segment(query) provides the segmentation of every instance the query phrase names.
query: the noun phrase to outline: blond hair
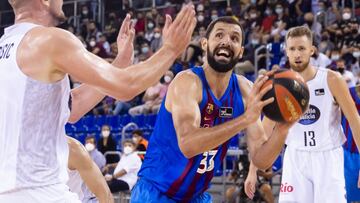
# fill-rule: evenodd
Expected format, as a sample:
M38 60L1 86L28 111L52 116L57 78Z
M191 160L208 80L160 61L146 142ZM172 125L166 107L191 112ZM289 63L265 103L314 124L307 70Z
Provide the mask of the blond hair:
M294 27L290 29L289 30L286 35L286 40L290 38L291 37L299 37L306 36L312 43L313 41L313 35L311 30L306 26L296 26L298 27Z

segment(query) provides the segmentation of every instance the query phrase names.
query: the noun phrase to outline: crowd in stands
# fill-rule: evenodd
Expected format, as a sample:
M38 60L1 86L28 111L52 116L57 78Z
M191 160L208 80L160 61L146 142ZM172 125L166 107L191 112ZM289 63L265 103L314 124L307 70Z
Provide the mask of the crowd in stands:
M256 77L257 73L278 66L285 68L290 68L284 52L284 38L288 29L294 26L308 26L314 33L314 45L317 49L310 62L315 66L330 68L341 73L350 87L360 83L360 31L359 27L360 17L360 1L318 0L247 0L231 1L230 6L223 2L212 2L208 0L200 0L195 5L197 13L197 24L192 41L185 52L178 59L160 81L140 95L130 101L118 101L107 97L88 114L97 115L118 115L129 114L133 116L144 114L156 114L172 79L181 71L202 64L203 55L200 43L206 32L206 28L209 23L220 16L232 16L240 21L244 29L244 56L235 66L235 72L244 75L252 80ZM153 55L162 44L162 31L165 21L165 13L174 17L184 2L156 0L156 5L162 8L141 9L145 7L151 7L153 1L147 0L143 1L134 0L132 1L123 1L123 10L119 9L106 12L105 26L101 28L99 23L93 20L93 14L89 6L85 4L81 7L80 26L65 25L65 29L75 34L82 42L86 49L110 62L115 58L117 50L116 40L118 31L125 13L130 13L136 33L134 44L134 63L140 63ZM118 156L110 155L106 156L106 165L98 164L103 171L112 191L129 190L136 182L136 174L145 155L133 153L137 151L146 151L147 143L141 130L132 132L132 140L122 140L121 148L123 153L120 160ZM96 142L94 136L86 140L86 148L90 151L95 150L104 154L109 151L115 151L119 149L120 143L116 142L112 135L110 126L104 125L101 130L101 136ZM73 88L79 85L76 78L71 78Z

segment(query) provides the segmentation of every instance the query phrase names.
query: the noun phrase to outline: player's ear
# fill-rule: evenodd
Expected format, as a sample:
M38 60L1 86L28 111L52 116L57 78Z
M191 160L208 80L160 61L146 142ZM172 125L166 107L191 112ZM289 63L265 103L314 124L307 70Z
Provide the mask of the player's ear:
M317 48L314 46L312 46L311 51L311 55L314 55L315 51L316 53Z
M203 37L202 39L201 37L201 47L204 53L205 52L207 51L208 42L207 38Z

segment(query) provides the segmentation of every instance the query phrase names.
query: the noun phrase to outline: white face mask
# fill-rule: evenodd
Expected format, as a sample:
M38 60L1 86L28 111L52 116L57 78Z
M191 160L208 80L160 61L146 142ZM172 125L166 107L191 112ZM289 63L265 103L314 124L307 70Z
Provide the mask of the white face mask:
M203 22L204 20L204 16L203 15L199 15L197 18L199 22Z
M357 52L353 52L353 57L358 58L360 57L360 51L355 51Z
M332 55L331 58L331 60L335 61L339 59L341 57L338 55Z
M171 77L166 75L165 77L164 75L164 80L166 83L170 83L172 79L171 78Z
M199 12L204 11L204 6L201 4L200 3L197 7L197 11Z
M95 149L95 145L91 143L86 143L85 146L86 150L89 152L93 151Z
M127 155L133 152L133 148L128 146L126 146L126 148L125 146L123 150L124 154L126 154Z
M271 15L272 13L273 12L269 9L265 10L265 12L266 15Z
M351 18L351 14L349 13L343 13L342 18L343 16L343 20L349 20Z
M92 42L91 40L89 44L92 48L93 47L96 45L96 42L92 40Z
M142 53L146 54L147 52L148 54L149 48L148 47L144 47L141 49Z
M251 13L250 16L251 19L255 19L257 16L257 14L255 13Z
M148 23L148 28L151 29L155 26L154 25L153 23Z
M258 45L259 44L259 40L255 39L251 40L251 43L254 45Z
M161 37L161 34L159 33L155 33L154 35L154 39L155 38L157 39Z
M283 9L281 8L276 8L275 11L277 14L282 14L283 13Z
M102 133L103 137L107 138L108 136L109 138L110 132L109 130L108 130L103 130Z
M211 15L211 19L214 20L216 20L218 17L218 15Z

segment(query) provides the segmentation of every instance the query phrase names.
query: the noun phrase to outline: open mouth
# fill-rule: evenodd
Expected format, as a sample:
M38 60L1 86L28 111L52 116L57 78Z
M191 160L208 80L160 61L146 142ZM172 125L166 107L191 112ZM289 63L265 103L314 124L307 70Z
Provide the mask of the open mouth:
M218 48L215 50L215 54L216 56L228 59L232 58L233 54L233 51L227 48L221 47L223 48Z

